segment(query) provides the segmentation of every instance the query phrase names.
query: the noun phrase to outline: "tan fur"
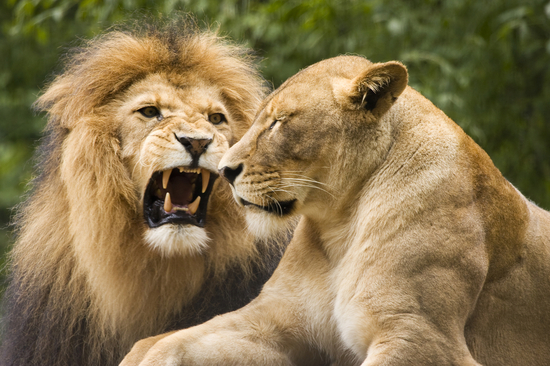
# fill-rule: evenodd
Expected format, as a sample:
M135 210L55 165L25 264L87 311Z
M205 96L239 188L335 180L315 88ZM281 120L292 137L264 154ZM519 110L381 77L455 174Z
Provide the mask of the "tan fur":
M49 112L48 130L51 142L43 145L49 157L40 168L43 172L29 201L25 203L19 218L20 234L12 254L13 267L19 278L22 302L15 307L26 307L24 299L43 284L50 285L49 305L69 317L66 324L70 327L85 319L89 333L85 341L90 351L85 356L89 364L107 364L120 358L136 340L165 330L201 290L222 279L229 267L239 266L245 275L242 284L250 274L250 265L260 260L251 234L247 234L241 209L232 200L228 184L219 178L209 202L208 219L205 229L192 226L179 228L167 225L151 230L145 225L142 210L142 197L149 178L154 171L188 165L190 160L183 146L173 137L176 132L196 138L211 137L213 142L201 157L200 166L215 172L222 154L244 134L264 93L263 82L245 50L230 44L213 33L197 31L192 25L182 23L165 32L151 27L134 33L114 31L91 41L68 59L65 72L56 78L37 102L37 108ZM163 121L146 119L136 110L151 104L161 109ZM223 113L229 122L216 127L207 120L212 113ZM67 341L68 352L77 346ZM102 352L108 359L97 359ZM150 232L165 230L156 235Z
M321 364L346 365L549 365L550 357L550 214L527 200L496 169L488 156L451 120L407 84L407 69L396 61L376 65L360 57L344 56L319 62L294 76L267 98L251 129L224 157L219 165L228 177L230 172L239 172L234 182L234 196L248 207L248 214L271 220L277 210L290 200L296 201L285 217L301 214L302 219L276 272L255 301L239 310L157 340L139 342L122 365L317 365Z

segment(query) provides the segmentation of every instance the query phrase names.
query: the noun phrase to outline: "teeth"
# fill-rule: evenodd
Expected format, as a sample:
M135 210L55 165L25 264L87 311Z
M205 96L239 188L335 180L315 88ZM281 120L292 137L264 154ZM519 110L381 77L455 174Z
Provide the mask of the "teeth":
M172 171L172 169L168 169L163 171L163 177L162 179L163 189L166 189L167 187L168 182Z
M194 168L182 167L178 167L178 168L180 172L192 173L199 174L201 170L201 168Z
M172 205L169 192L167 192L165 197L164 206L164 211L167 212L171 212L172 210Z
M195 200L195 201L188 205L188 207L190 214L195 214L198 208L201 198L201 196L197 196L197 197Z
M210 171L203 169L201 169L202 179L202 193L205 193L206 189L207 189L210 177Z

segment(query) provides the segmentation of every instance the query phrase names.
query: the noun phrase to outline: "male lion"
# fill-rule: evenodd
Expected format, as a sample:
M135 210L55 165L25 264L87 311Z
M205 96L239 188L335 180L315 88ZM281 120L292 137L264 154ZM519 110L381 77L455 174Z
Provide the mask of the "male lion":
M240 310L214 318L206 323L165 337L137 343L123 365L317 365L323 363L341 365L550 365L550 214L527 200L501 175L488 156L455 123L407 84L407 70L398 62L374 64L361 57L345 56L319 62L288 80L265 101L250 130L224 157L218 166L233 186L235 199L247 208L251 223L260 220L276 224L298 214L303 215L283 259L257 299Z
M49 118L46 137L40 148L39 175L29 200L22 205L18 218L19 234L13 251L11 280L6 296L7 308L0 365L116 365L138 339L200 323L218 314L239 308L256 296L280 259L280 249L257 245L246 229L244 214L232 198L228 183L217 178L217 166L222 156L247 130L264 93L264 83L245 48L232 45L210 32L200 32L191 21L183 19L164 25L147 25L128 32L112 31L79 49L68 59L64 73L57 77L37 102L37 108L48 112Z

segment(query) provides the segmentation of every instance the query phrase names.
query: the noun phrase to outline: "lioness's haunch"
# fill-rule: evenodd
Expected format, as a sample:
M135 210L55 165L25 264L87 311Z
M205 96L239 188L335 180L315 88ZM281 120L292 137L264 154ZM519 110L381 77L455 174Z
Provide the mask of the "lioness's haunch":
M319 62L292 77L264 101L251 129L222 159L219 168L232 184L235 199L247 208L248 222L259 231L263 223L272 229L294 215L303 215L292 241L272 278L266 283L259 297L246 307L166 337L137 343L123 365L314 365L325 364L373 366L420 365L550 365L550 214L526 199L499 172L485 152L439 109L407 85L407 70L398 62L374 64L360 57L344 56Z
M202 32L186 19L165 24L144 24L126 31L113 31L89 42L66 59L66 70L54 80L37 102L37 109L47 111L49 119L38 160L39 177L34 181L34 189L26 203L21 206L18 218L18 238L11 256L12 265L9 286L6 293L0 365L55 366L117 365L138 339L204 322L216 315L239 308L256 296L278 262L282 250L259 243L247 232L243 210L233 201L228 183L217 177L217 166L222 156L246 131L263 96L263 81L246 49L232 44L210 32Z

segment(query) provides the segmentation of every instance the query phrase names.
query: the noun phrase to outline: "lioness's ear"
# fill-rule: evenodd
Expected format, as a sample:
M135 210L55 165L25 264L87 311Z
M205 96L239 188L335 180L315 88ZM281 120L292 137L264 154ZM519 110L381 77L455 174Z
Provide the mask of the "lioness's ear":
M391 61L391 62L372 64L352 80L339 88L335 88L335 95L338 101L345 107L352 109L365 109L371 112L377 118L383 115L391 106L403 91L407 85L408 79L408 74L405 66L399 62Z

